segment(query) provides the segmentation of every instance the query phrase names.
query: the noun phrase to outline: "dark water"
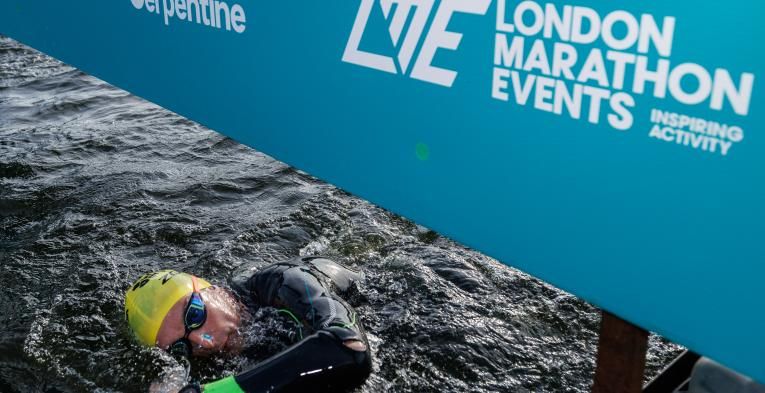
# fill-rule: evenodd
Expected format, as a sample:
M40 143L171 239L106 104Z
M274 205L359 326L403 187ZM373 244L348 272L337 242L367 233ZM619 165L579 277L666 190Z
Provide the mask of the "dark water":
M224 284L234 269L245 263L265 264L301 254L324 254L364 270L367 279L354 302L369 333L376 368L360 392L487 392L491 391L580 392L589 391L597 346L598 310L572 296L359 199L222 136L1 36L0 39L0 392L34 392L144 391L159 375L179 366L162 352L134 346L123 322L122 293L139 274L164 267L185 270ZM220 358L195 364L195 377L214 378L240 370L256 359ZM679 349L652 335L647 375L654 375ZM272 337L268 310L257 313L255 343L274 352L280 341Z

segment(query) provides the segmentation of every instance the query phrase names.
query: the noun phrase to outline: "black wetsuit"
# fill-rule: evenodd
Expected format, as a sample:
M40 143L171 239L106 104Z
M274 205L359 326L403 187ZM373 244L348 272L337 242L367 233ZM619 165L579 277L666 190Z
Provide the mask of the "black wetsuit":
M280 353L260 363L250 370L234 377L240 388L247 392L336 391L359 384L369 375L371 368L371 359L368 342L356 312L335 292L345 292L361 275L327 259L318 257L300 257L284 262L276 263L259 270L247 269L233 277L232 287L247 303L251 301L261 306L270 306L284 311L299 322L302 340ZM342 344L348 340L360 340L368 349L364 352L355 351Z

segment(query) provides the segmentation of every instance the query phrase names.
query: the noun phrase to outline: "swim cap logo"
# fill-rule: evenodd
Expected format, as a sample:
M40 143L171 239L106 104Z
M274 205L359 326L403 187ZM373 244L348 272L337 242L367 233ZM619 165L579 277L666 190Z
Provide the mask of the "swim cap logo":
M377 10L382 12L385 19L389 24L389 32L393 45L398 51L396 58L402 74L406 75L417 47L422 42L420 51L411 69L409 76L416 79L448 87L452 86L458 74L456 71L438 67L431 65L438 49L457 50L463 34L447 30L450 20L455 13L463 13L485 15L492 0L441 0L426 35L422 38L428 20L433 10L435 0L362 0L342 59L345 62L394 74L399 74L393 57L359 50L370 17L378 4ZM410 18L413 13L407 32L403 35L405 25Z
M162 278L162 285L164 285L169 281L175 276L179 274L179 272L175 271L168 271Z
M135 291L143 287L149 283L149 281L158 273L146 273L139 278L133 286L132 285L131 291Z

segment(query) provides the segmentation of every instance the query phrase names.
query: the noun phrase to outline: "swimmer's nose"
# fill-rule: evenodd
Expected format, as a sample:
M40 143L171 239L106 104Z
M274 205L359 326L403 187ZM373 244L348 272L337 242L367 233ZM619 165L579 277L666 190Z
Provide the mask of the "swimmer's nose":
M193 331L189 336L189 341L191 342L193 349L211 350L215 348L215 344L212 335L201 331L201 330Z

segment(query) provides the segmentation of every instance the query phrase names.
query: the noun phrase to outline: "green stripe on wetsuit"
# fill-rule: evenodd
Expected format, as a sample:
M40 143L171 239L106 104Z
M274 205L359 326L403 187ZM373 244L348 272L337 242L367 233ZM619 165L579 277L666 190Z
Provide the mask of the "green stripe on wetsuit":
M237 383L234 377L232 376L210 383L203 385L203 393L245 393Z

